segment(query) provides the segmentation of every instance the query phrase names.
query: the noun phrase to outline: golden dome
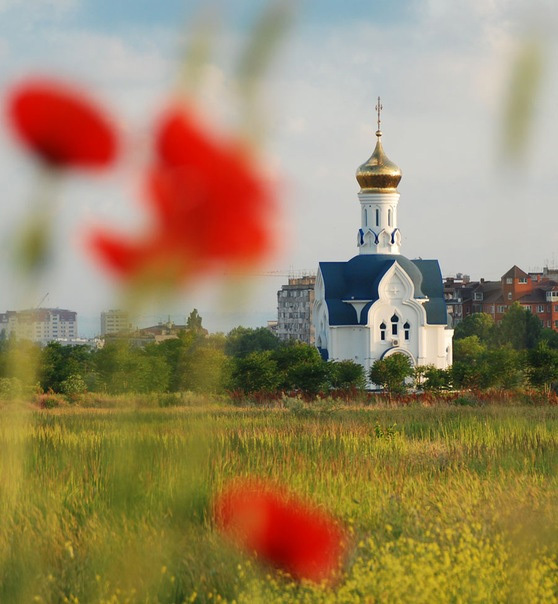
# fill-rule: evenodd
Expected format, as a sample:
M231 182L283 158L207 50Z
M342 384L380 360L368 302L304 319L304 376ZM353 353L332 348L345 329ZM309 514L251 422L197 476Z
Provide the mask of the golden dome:
M356 177L362 191L367 192L390 192L395 191L402 177L401 169L387 157L383 149L381 139L382 133L379 129L376 133L378 139L373 153L369 159L356 170Z

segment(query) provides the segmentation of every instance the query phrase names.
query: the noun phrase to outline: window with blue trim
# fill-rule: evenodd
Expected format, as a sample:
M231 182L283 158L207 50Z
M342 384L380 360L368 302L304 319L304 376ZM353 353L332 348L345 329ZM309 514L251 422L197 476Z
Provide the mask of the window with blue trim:
M380 338L383 342L386 338L386 326L385 322L382 322L380 325Z
M394 314L391 318L391 328L392 335L397 336L398 334L398 326L399 318L394 312Z

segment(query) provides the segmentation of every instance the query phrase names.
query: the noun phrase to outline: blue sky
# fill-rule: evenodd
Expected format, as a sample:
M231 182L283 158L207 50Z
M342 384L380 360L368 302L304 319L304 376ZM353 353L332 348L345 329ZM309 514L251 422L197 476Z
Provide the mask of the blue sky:
M90 1L68 5L68 12L76 21L91 27L113 30L136 26L143 27L157 25L169 25L196 15L201 6L212 4L198 0L167 0L163 3L158 3L151 0L118 0L118 2L108 0ZM369 19L382 23L409 19L417 7L416 2L409 0L351 0L346 2L338 0L300 0L296 3L299 8L299 15L302 20L314 23L337 24L341 22ZM233 22L240 26L247 26L252 22L257 11L266 5L266 0L223 0L212 3L227 16L227 22Z
M374 144L376 96L382 95L384 146L390 158L401 166L399 221L403 237L402 253L409 257L438 258L446 275L462 272L495 280L515 263L527 271L558 260L555 193L557 185L554 144L558 134L555 106L558 78L556 45L558 21L551 1L503 0L413 0L407 1L305 0L266 80L262 100L266 124L265 164L282 181L284 252L270 263L267 270L314 269L320 260L345 260L356 254L355 240L360 218L354 170L371 154ZM200 3L174 0L158 3L148 0L0 0L0 87L28 73L49 73L83 84L114 112L132 147L141 148L157 111L175 82L180 37L189 34ZM57 267L36 288L50 292L49 303L91 316L118 303L113 287L80 251L79 233L84 223L109 223L132 232L146 219L133 191L131 177L125 166L118 175L94 183L75 175L64 184L57 224ZM523 163L504 171L499 160L498 136L514 58L525 37L534 32L543 43L545 71ZM234 61L264 0L221 0L226 7L198 101L219 126L228 127L235 119ZM7 135L0 136L0 210L0 280L11 283L7 241L24 212L32 192L33 169ZM283 279L256 279L240 307L247 317L274 317L277 291ZM219 285L204 293L191 293L177 302L177 308L197 307L224 317L224 307L213 301L231 298ZM0 291L0 311L21 305L15 284Z

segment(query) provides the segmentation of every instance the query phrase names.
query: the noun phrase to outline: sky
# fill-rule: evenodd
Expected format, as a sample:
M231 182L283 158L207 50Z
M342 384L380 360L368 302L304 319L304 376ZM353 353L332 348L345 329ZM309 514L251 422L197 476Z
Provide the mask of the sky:
M319 261L346 260L357 254L356 234L361 222L355 169L371 155L375 144L376 96L382 96L383 149L403 171L398 212L403 254L410 258L438 258L445 277L461 272L474 278L497 279L515 264L528 271L558 265L558 176L555 146L558 130L555 107L558 90L557 16L552 1L508 0L308 0L302 2L263 82L261 104L266 123L262 163L279 183L282 212L276 223L283 249L257 273L273 273L233 285L226 279L184 293L165 308L145 309L144 325L167 313L178 323L196 306L210 329L227 331L238 324L256 326L276 317L276 293L288 273L315 272ZM83 86L114 113L130 149L143 150L157 112L176 83L181 47L192 35L208 2L169 0L162 3L143 0L0 0L0 103L14 81L31 74L52 75ZM108 176L70 175L62 185L55 227L56 243L54 268L30 291L22 292L11 264L10 247L37 188L36 167L13 141L3 114L0 118L0 282L0 311L37 305L48 291L43 305L77 310L81 334L92 335L98 328L99 312L121 304L113 283L83 251L82 236L89 225L105 223L132 234L146 219L134 187L130 157ZM234 65L266 0L222 0L213 11L219 18L197 101L220 129L234 124ZM533 96L534 110L524 137L524 151L515 161L502 154L501 135L515 57L528 43L537 43L543 59L540 86Z

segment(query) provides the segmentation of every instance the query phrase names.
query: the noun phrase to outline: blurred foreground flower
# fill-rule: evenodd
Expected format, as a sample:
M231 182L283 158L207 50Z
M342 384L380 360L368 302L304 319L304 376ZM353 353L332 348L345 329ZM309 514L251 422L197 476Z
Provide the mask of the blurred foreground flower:
M90 236L90 247L109 269L125 282L150 288L163 285L171 288L184 283L193 277L219 268L240 269L261 259L271 248L271 225L275 204L270 186L258 171L246 148L236 141L220 140L206 132L197 121L192 110L179 106L170 109L163 117L156 134L155 146L156 158L147 175L146 197L153 210L155 219L147 233L133 239L99 229Z
M347 534L330 515L313 505L301 500L281 489L261 482L251 481L234 482L215 499L214 510L217 525L221 532L233 540L235 544L251 552L255 552L259 557L276 567L289 573L298 580L306 579L316 582L331 580L340 569L347 547Z
M69 169L101 169L109 167L117 156L117 136L111 124L102 111L79 90L64 84L46 79L31 78L23 81L9 92L7 102L7 116L16 137L39 161L40 168L32 200L32 207L20 231L16 234L15 249L15 260L25 276L34 278L47 264L49 260L57 189L63 171Z
M83 168L102 168L111 164L116 155L116 135L110 123L99 109L79 91L62 84L45 80L32 79L23 82L13 90L8 101L8 115L16 134L24 145L49 167L54 168L76 167Z

